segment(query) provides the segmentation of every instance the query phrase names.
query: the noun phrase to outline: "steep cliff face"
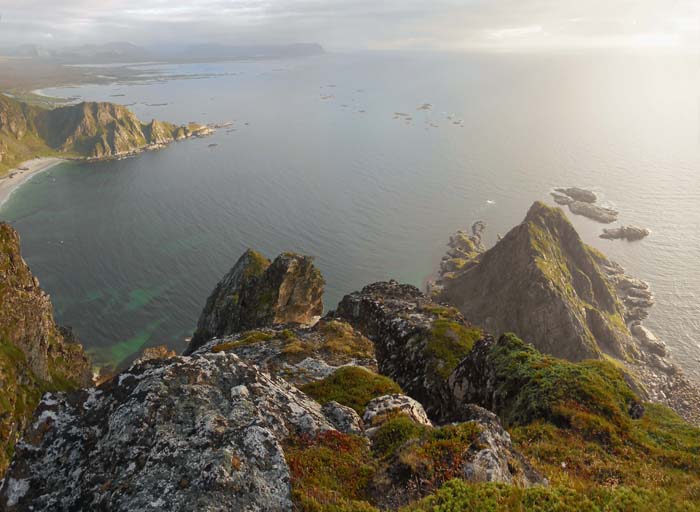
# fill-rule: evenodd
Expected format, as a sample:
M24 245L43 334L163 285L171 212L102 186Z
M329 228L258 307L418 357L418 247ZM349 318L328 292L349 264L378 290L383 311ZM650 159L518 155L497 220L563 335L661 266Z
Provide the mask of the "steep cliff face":
M0 474L5 470L16 441L20 436L43 392L49 390L63 390L86 384L90 381L90 366L81 346L73 341L70 332L60 328L54 322L52 304L20 255L19 236L9 225L2 223L0 227L0 387L2 394L0 401Z
M147 124L141 123L135 115L125 107L107 102L85 102L49 110L27 105L0 94L0 170L38 155L52 154L99 159L115 157L140 151L146 148L167 144L175 140L208 133L209 128L199 125L177 126L166 122L154 120Z
M291 253L280 254L272 263L262 255L249 249L219 283L209 298L199 318L197 328L185 353L191 353L208 340L267 325L291 323L306 324L312 323L323 311L322 297L325 283L320 273L313 264L312 258Z
M598 254L584 244L562 211L537 202L532 206L523 223L514 228L492 248L475 256L464 268L443 277L443 289L438 295L438 299L455 305L471 321L494 333L515 332L535 345L541 351L573 361L600 357L605 353L625 360L636 355L637 350L625 321L625 308L615 292L613 286L599 264Z

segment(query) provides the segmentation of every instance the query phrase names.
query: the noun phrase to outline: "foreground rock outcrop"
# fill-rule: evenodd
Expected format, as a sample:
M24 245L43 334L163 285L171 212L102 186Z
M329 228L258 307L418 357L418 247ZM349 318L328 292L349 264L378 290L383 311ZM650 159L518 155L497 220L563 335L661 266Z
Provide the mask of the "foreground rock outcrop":
M71 332L56 325L50 300L40 287L38 282L21 256L18 235L9 225L0 222L0 392L3 396L0 400L0 477L4 473L13 451L15 443L28 423L42 393L49 390L62 390L87 385L91 380L90 364L81 346L74 340Z
M33 158L37 155L62 153L69 157L100 159L119 157L163 146L180 139L210 134L211 130L206 126L195 124L180 126L157 120L144 124L127 107L105 102L87 102L50 109L31 106L0 94L0 172L20 162Z
M272 263L262 255L252 250L248 250L218 284L208 299L198 321L197 328L185 353L191 353L207 341L246 330L276 324L296 323L301 324L312 324L323 312L322 298L325 282L313 263L312 258L291 253L280 254Z
M290 510L289 472L280 443L291 434L313 434L333 428L318 404L281 379L271 377L233 355L211 353L204 356L153 360L136 365L98 388L66 394L47 395L39 406L34 422L26 433L0 492L0 507L4 510L155 510L208 510L275 511Z

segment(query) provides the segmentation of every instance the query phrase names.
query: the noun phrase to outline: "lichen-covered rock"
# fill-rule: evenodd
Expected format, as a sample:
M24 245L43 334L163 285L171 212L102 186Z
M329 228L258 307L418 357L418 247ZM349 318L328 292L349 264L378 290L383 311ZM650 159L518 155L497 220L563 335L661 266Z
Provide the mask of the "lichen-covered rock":
M514 228L498 243L480 256L477 263L443 281L443 291L438 298L454 305L471 321L494 333L514 332L526 339L543 352L574 361L611 355L623 359L636 355L636 344L625 324L625 306L616 294L606 273L599 264L600 254L584 244L561 210L536 202L529 211L524 222Z
M387 421L396 416L401 415L407 417L417 424L428 427L432 427L432 423L428 417L423 407L420 403L408 396L399 394L392 394L375 398L369 402L363 415L363 421L367 428L367 434L371 437L373 433Z
M473 404L467 404L460 409L463 419L479 424L480 429L477 441L478 448L473 456L465 464L462 469L463 478L468 481L475 482L502 482L526 486L538 484L546 484L547 480L531 466L529 462L514 448L509 433L504 429L498 416L492 412Z
M247 250L215 288L199 318L197 328L185 353L191 353L213 338L219 338L251 329L285 323L312 324L323 311L322 297L325 283L320 273L313 264L312 258L291 253L283 253L272 262L253 250Z
M337 430L345 434L350 434L359 435L364 433L364 424L358 413L353 409L347 406L341 404L335 401L332 401L325 404L322 409L325 416Z
M446 390L447 378L463 357L469 353L475 341L482 336L481 330L470 326L457 310L436 304L413 286L390 281L372 284L343 298L334 314L346 320L374 342L376 356L380 372L396 381L407 394L422 404L431 419L445 420L450 413L444 409L449 394Z
M232 354L211 353L199 356L152 360L139 364L97 388L64 394L47 395L38 408L32 425L26 432L0 491L0 509L10 511L39 510L209 510L278 511L291 509L289 473L280 443L291 435L311 435L334 429L318 404L281 379L271 377Z
M342 320L323 319L309 329L288 325L284 325L262 328L219 339L212 340L196 350L193 354L203 354L211 351L235 353L243 359L258 365L270 374L280 376L295 385L300 385L324 379L343 366L360 366L373 371L377 369L373 343Z
M33 410L44 391L69 389L88 384L91 378L90 364L82 348L68 329L63 329L56 325L50 300L40 287L38 282L21 256L18 234L8 225L0 222L0 394L0 477L8 464L15 444L31 417Z

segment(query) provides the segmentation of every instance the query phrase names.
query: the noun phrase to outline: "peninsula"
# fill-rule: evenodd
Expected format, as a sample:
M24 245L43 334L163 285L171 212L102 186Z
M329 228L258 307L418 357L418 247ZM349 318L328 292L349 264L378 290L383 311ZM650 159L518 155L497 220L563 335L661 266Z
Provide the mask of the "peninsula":
M202 136L211 133L211 128L194 123L180 126L156 119L144 124L126 107L106 102L87 102L50 109L30 105L0 94L0 176L11 174L11 170L17 167L29 167L23 162L41 157L53 157L86 160L95 160L125 157L145 150L161 148L174 141L194 136Z

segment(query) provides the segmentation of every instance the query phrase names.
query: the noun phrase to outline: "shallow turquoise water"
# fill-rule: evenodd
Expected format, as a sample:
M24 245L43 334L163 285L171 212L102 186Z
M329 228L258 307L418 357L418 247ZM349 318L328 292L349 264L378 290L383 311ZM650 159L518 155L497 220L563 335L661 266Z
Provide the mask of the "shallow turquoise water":
M622 212L620 221L652 228L653 236L637 244L598 240L601 225L576 217L574 221L585 240L610 254L633 274L651 282L658 301L648 325L669 344L677 360L697 377L700 357L700 272L695 261L700 247L700 148L697 65L692 59L571 56L546 57L419 54L334 55L295 61L232 63L164 67L159 72L217 75L189 80L158 80L135 85L89 86L45 91L49 94L128 103L145 120L221 122L235 120L234 131L221 130L210 138L177 143L166 149L125 160L92 164L64 164L34 178L12 196L0 213L21 232L25 257L55 302L58 320L73 327L99 362L121 362L143 347L165 343L182 350L209 292L247 246L272 256L289 249L313 255L327 280L326 306L332 308L342 295L376 280L394 278L420 285L437 265L449 233L480 218L488 222L490 242L522 219L533 200L547 199L550 187L575 184L594 188ZM395 111L412 114L412 123L394 117ZM433 103L433 111L416 111L422 103Z

